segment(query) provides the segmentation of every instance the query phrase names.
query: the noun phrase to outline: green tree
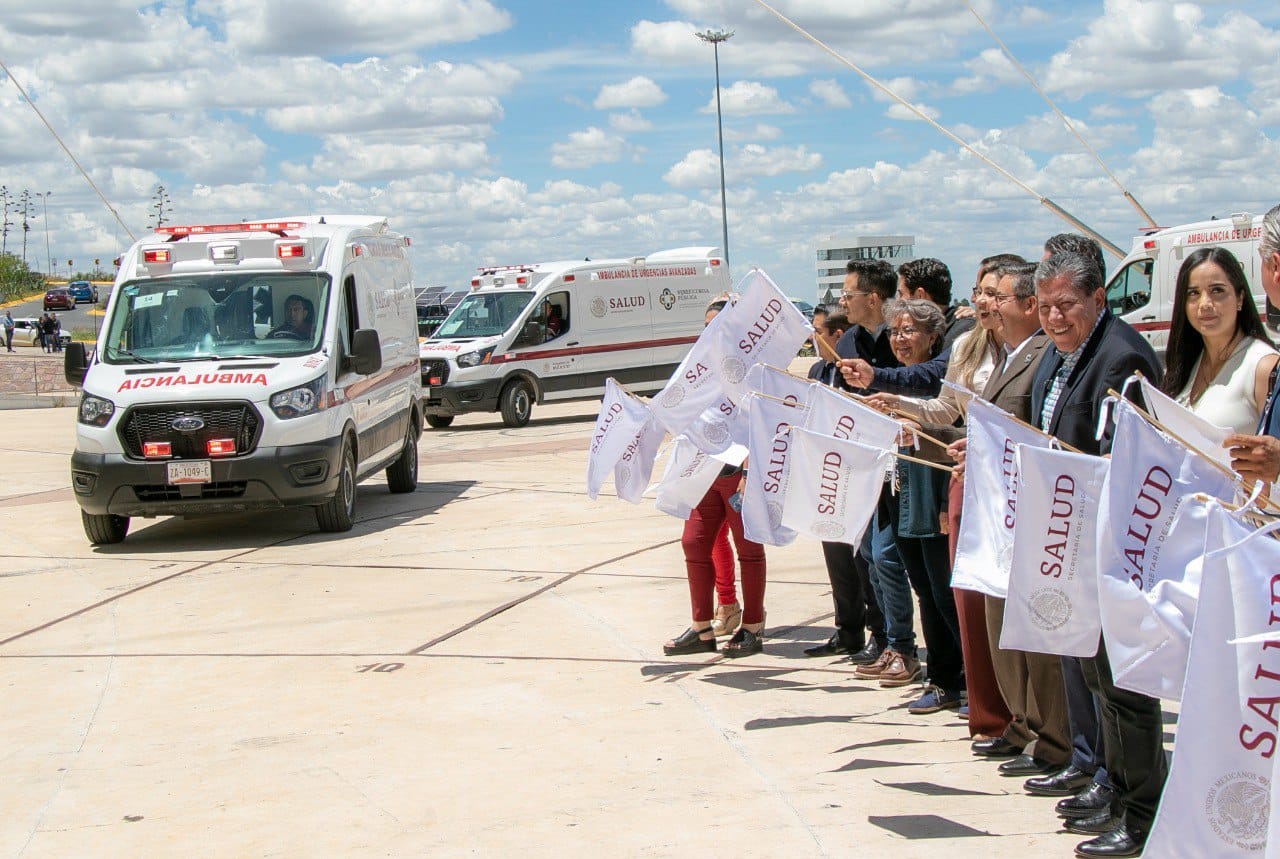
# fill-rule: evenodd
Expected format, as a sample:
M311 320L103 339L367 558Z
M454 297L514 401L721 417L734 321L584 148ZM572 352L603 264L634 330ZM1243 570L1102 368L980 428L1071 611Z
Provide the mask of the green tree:
M44 278L38 273L31 271L23 261L14 255L6 252L0 254L0 302L29 296L44 291Z

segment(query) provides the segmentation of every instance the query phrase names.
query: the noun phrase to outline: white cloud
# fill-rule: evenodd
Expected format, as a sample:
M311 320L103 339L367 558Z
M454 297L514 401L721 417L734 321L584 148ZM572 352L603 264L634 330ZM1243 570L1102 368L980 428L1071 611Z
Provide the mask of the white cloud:
M553 166L564 169L583 169L602 163L612 163L620 161L630 153L631 149L622 137L610 134L597 127L593 126L581 131L571 132L567 141L554 143L551 148L552 154L551 162Z
M852 102L841 86L835 80L827 79L819 79L811 82L809 86L809 92L823 104L831 108L848 108L852 106Z
M1205 24L1205 9L1194 3L1171 3L1166 0L1107 0L1104 14L1092 23L1087 32L1050 60L1041 84L1048 90L1076 97L1093 92L1125 93L1139 95L1193 82L1199 85L1218 85L1237 77L1254 65L1274 63L1277 34L1243 13L1228 9L1215 26Z
M753 81L735 81L731 86L721 88L721 109L724 115L736 115L789 114L795 112L795 107L783 101L775 88ZM702 113L714 113L716 109L715 94L713 89L710 102L702 109Z
M794 172L807 172L819 169L822 165L822 155L811 152L803 145L791 147L766 147L755 144L747 144L740 148L734 155L731 160L735 180L754 177L771 177Z
M916 109L912 110L907 106L900 103L893 103L885 110L885 115L891 119L907 121L922 121L920 115L936 121L941 115L937 109L922 103L915 103L910 106Z
M717 154L709 149L698 149L689 152L663 175L663 180L676 189L702 189L719 186L719 160Z
M965 62L964 65L969 74L953 81L949 88L950 92L960 95L991 91L1001 86L1014 86L1025 85L1025 79L1000 48L986 48L975 57Z
M643 76L636 76L623 83L606 85L601 88L592 105L597 109L606 110L616 109L654 107L663 104L667 99L666 93L652 80Z
M651 131L654 127L653 123L642 116L635 109L624 113L618 113L610 114L609 119L610 128L621 133L634 133Z
M727 140L734 141L772 141L780 139L783 134L782 130L776 126L759 123L751 128L742 128L732 127L725 130L724 135Z
M283 161L280 168L284 178L296 181L313 181L333 177L357 181L373 181L386 180L407 174L456 170L473 170L487 166L490 160L486 144L480 141L427 144L408 141L384 142L340 135L327 138L322 151L307 167Z
M339 0L196 0L195 7L199 13L219 20L229 43L242 53L292 55L328 54L349 55L370 52L392 53L448 43L464 42L509 28L512 16L485 0L434 0L430 3L406 3L401 0L363 0L359 5Z

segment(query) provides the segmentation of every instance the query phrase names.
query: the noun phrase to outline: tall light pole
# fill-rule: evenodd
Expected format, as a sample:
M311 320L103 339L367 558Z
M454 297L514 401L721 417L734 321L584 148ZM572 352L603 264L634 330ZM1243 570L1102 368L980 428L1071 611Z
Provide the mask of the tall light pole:
M48 272L48 276L52 277L54 273L50 248L49 235L49 230L47 216L47 197L53 192L47 191L35 195L42 198L42 202L44 225L46 240L46 248Z
M708 30L695 33L696 37L712 45L715 63L715 87L719 156L722 218L722 239L726 270L729 266L729 252L727 226L727 211L722 120L718 58L718 45L735 35L733 30Z

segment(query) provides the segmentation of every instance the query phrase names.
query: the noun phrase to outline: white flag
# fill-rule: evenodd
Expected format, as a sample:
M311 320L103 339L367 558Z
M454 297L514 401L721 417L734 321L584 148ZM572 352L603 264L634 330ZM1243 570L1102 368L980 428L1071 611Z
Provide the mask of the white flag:
M684 435L677 437L673 443L664 473L656 488L656 507L661 511L686 521L692 511L701 501L722 469L723 463L699 449Z
M1158 575L1173 576L1173 582L1194 587L1186 578L1187 567L1156 563L1172 541L1176 550L1183 535L1173 535L1174 519L1184 499L1197 492L1227 501L1234 497L1236 482L1199 455L1193 453L1149 424L1128 400L1116 402L1112 458L1098 513L1097 563L1100 611L1107 652L1116 682L1135 665L1169 643L1169 634L1156 616L1153 601ZM1178 670L1165 679L1162 698L1180 692ZM1149 669L1144 679L1129 677L1129 683L1150 681ZM1194 531L1194 519L1188 519L1187 526ZM1189 531L1192 546L1197 542ZM1176 589L1166 591L1177 597Z
M606 382L606 387L590 445L587 466L587 494L590 499L595 500L606 477L613 470L632 443L638 439L651 417L650 410L644 402L627 393L610 377Z
M1190 704L1181 710L1170 772L1144 856L1228 859L1235 857L1259 857L1279 846L1267 844L1271 806L1271 782L1278 746L1277 718L1280 714L1280 640L1254 641L1232 645L1228 641L1280 630L1280 582L1275 571L1280 569L1280 544L1263 533L1241 524L1216 505L1209 515L1204 572L1182 699Z
M747 433L741 432L741 442L734 428L740 424L745 425L737 400L725 395L718 403L707 409L685 428L683 435L701 451L714 455L724 453L735 443L745 443Z
M796 533L782 524L782 500L785 496L789 472L790 435L786 430L788 426L797 425L802 421L804 412L800 407L784 402L749 395L747 412L750 428L748 467L743 496L742 515L744 534L748 539L759 543L778 546L787 545L795 539Z
M1229 451L1223 447L1223 443L1232 430L1215 425L1178 403L1142 377L1140 383L1146 410L1157 420L1186 443L1230 470L1231 464Z
M809 404L809 411L804 423L804 428L817 433L855 442L879 449L896 451L902 427L897 421L826 386L821 385L814 388ZM893 467L891 459L888 467Z
M614 469L615 490L620 498L634 504L640 503L652 474L657 452L665 436L665 429L651 417L640 429L624 450Z
M968 407L966 464L963 488L964 498L951 586L1002 598L1007 596L1013 548L1013 533L1017 500L1016 451L1018 445L1047 448L1051 442L1047 436L1016 421L1013 416L987 401L973 397Z
M726 399L737 405L748 391L745 381L747 371L753 363L787 364L792 360L812 330L804 316L763 272L755 269L739 283L740 298L714 317L666 385L654 398L652 408L657 420L675 435L682 432L709 408L716 408Z
M1080 657L1096 655L1099 642L1098 591L1095 565L1097 510L1108 461L1100 457L1020 445L1017 449L1018 508L1014 528L1014 545L1000 648Z
M886 471L894 457L889 451L793 427L790 438L789 477L783 502L782 523L790 529L820 540L858 545L876 507Z
M747 386L751 391L804 404L809 403L811 391L818 383L795 376L786 371L767 364L756 364L749 368L746 379Z
M1154 583L1150 590L1140 592L1141 603L1124 598L1118 606L1107 606L1109 581L1100 577L1100 598L1107 650L1116 686L1153 697L1176 701L1181 700L1192 632L1200 594L1209 510L1216 502L1194 496L1183 499L1159 551L1148 562L1145 575ZM1119 582L1121 586L1136 590L1130 582Z

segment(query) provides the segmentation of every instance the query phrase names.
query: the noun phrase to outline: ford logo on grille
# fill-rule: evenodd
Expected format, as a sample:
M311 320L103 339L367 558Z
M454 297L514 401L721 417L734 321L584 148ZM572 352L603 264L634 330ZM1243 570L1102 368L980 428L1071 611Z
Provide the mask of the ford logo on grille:
M171 423L171 427L175 430L185 432L192 432L204 428L205 424L203 420L197 417L185 416L174 419Z

